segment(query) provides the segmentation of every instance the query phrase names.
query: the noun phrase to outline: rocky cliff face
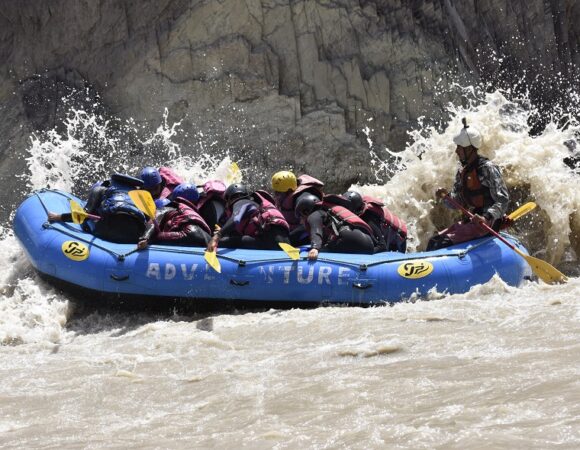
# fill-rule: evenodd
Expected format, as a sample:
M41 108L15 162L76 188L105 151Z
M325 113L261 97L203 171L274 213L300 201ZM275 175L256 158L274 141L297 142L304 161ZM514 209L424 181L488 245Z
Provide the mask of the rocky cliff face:
M298 172L305 171L326 181L332 190L360 181L373 180L368 160L369 139L378 152L386 146L395 151L404 147L407 130L416 126L419 116L440 118L446 102L459 100L447 86L459 77L468 82L524 68L532 79L558 70L572 81L580 65L580 3L570 0L382 0L303 0L84 0L17 1L2 0L0 19L0 141L1 149L0 176L5 179L23 170L21 156L30 132L57 127L66 112L61 95L73 92L75 104L121 119L133 118L139 126L157 125L167 107L170 121L180 121L183 131L177 139L186 154L200 153L199 140L191 138L201 129L218 151L231 151L242 167L253 168L256 183L263 183L275 169L292 168ZM500 61L488 58L491 50L507 56Z

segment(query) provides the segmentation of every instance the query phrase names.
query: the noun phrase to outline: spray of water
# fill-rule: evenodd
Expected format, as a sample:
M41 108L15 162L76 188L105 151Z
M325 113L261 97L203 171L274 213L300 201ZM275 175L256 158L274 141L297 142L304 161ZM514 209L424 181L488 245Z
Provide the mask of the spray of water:
M534 252L543 254L553 262L573 253L568 250L575 245L574 236L580 228L577 211L580 204L580 193L576 190L577 176L563 161L570 156L570 142L575 142L579 130L577 122L567 120L566 126L549 124L543 133L533 137L529 135L529 106L524 102L508 101L505 95L497 91L481 98L479 93L471 88L465 91L466 105L462 107L449 105L446 113L450 118L439 125L421 126L410 134L411 143L402 153L386 152L388 159L382 159L371 151L379 184L354 187L363 192L383 199L388 207L407 221L411 235L409 251L421 249L434 231L448 225L453 219L452 213L434 202L434 191L438 186L451 187L457 165L452 137L461 126L461 118L467 117L469 123L481 130L484 136L484 145L480 152L500 165L511 190L517 194L516 202L536 201L542 210L527 225L534 230L528 243ZM192 147L186 153L174 142L181 132L179 123L170 124L166 113L155 131L149 133L130 121L120 125L83 111L71 110L62 132L53 131L31 137L28 159L29 173L23 175L30 190L48 187L66 190L82 196L94 181L108 177L111 172L123 172L136 175L144 165L170 165L188 182L200 184L209 179L226 179L232 160L216 152L213 144L216 140L200 131L188 139ZM0 343L17 344L25 342L56 343L66 340L68 331L64 326L73 310L67 298L39 280L32 270L9 230L3 232L0 247L11 263L0 279L2 295L0 322ZM369 148L373 148L371 122L365 131ZM136 141L136 135L145 136Z
M28 173L20 175L24 180L29 191L45 188L58 189L74 193L82 197L95 181L108 178L111 173L118 172L137 176L144 165L156 166L169 165L188 182L200 184L209 179L226 179L232 162L230 156L221 157L215 155L202 132L197 133L199 155L185 155L174 139L180 132L180 122L169 124L167 110L159 126L148 135L145 129L138 129L133 121L129 120L123 126L82 110L72 109L60 130L55 129L31 137L27 159ZM11 230L2 228L0 232L0 248L9 264L0 277L0 345L14 345L30 342L50 344L62 342L68 335L65 326L73 311L73 304L63 295L41 280L34 272ZM132 145L127 144L138 134L145 135L144 139ZM243 174L238 173L238 182Z
M550 122L543 132L536 136L530 136L529 116L533 113L526 103L509 101L501 91L485 95L484 101L473 101L464 107L448 106L450 119L442 131L434 127L422 127L411 133L412 143L401 153L393 155L393 161L376 163L378 178L387 178L390 170L395 172L387 183L379 185L357 186L352 188L383 199L389 208L409 223L411 232L410 248L414 250L422 248L434 232L445 227L454 220L453 213L435 202L434 193L438 187L451 188L458 165L452 138L462 127L461 120L465 116L469 123L480 130L484 137L484 143L479 153L491 159L500 166L509 189L512 193L514 208L527 201L536 201L540 208L535 214L537 218L531 226L536 228L535 238L530 244L534 252L542 254L553 263L558 263L576 243L574 237L579 232L577 215L580 204L580 193L577 188L578 177L564 161L570 157L570 142L575 142L580 130L577 122L571 116L563 127Z

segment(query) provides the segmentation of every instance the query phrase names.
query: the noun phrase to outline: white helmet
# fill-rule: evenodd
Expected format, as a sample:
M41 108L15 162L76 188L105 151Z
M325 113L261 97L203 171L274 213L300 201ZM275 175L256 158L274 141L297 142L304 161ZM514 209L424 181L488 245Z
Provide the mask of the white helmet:
M469 126L464 126L458 134L453 137L454 144L464 147L472 146L478 149L482 146L482 137L480 133L476 128Z

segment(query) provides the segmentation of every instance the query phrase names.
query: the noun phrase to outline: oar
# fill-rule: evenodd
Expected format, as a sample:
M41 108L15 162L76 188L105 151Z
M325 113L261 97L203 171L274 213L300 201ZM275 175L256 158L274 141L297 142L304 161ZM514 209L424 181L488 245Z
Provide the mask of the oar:
M300 249L296 248L291 245L286 243L280 242L279 245L282 250L288 255L290 259L295 260L299 260L300 258Z
M91 220L100 220L102 217L94 215L88 213L83 209L79 203L71 199L70 202L70 206L73 223L78 224L82 224L87 218Z
M240 175L240 170L236 162L232 162L228 168L228 172L226 176L226 182L227 184L231 184L237 181L239 181Z
M149 191L143 190L133 190L128 192L128 194L137 207L151 219L155 219L156 211L156 206L154 201Z
M204 259L216 272L221 273L221 266L216 253L215 247L213 251L206 250L204 253ZM219 232L221 228L218 224L215 224L214 234L212 239L219 239Z
M205 251L204 254L204 258L205 260L216 272L221 273L221 266L216 253L215 251Z
M478 224L496 237L526 260L535 274L541 279L548 284L559 283L564 283L568 281L567 277L550 264L542 260L525 254L513 245L498 233L484 223ZM448 194L444 197L457 208L463 211L469 218L473 218L474 215L453 199ZM518 211L517 209L514 213Z
M532 211L532 210L536 208L536 203L532 202L528 202L517 209L508 215L509 220L516 220Z

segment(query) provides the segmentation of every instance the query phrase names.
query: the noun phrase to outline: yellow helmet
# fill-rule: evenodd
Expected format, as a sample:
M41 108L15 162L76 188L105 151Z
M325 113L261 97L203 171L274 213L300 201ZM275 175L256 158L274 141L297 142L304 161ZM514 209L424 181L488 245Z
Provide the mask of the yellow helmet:
M279 171L272 176L272 187L274 191L284 193L290 190L294 191L297 187L297 180L293 172L287 171Z

